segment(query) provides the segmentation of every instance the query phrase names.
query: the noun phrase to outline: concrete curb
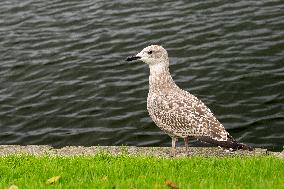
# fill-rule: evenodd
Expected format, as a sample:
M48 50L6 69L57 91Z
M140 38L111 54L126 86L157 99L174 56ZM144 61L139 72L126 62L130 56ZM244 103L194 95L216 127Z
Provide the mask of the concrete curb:
M61 148L54 148L50 146L46 145L28 145L24 146L20 145L0 145L0 156L15 155L15 154L42 155L51 155L66 156L89 155L95 155L99 153L108 153L113 155L117 155L124 154L136 156L137 155L141 155L161 157L170 157L170 153L171 147L147 147L125 146L93 146L89 147L77 146L68 146ZM253 152L240 150L232 152L222 149L218 147L189 147L189 153L187 154L184 147L177 147L177 157L198 156L206 156L204 157L213 156L221 157L230 156L261 156L270 154L280 158L284 158L284 152L268 152L266 149L256 148Z

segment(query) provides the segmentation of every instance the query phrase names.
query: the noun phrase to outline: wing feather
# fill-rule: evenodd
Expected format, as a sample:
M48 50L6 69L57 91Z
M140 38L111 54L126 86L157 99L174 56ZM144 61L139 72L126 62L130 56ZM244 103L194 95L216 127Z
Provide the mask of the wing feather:
M222 141L226 141L227 139L228 133L223 126L215 117L208 107L201 101L193 95L186 91L179 89L181 90L176 90L165 93L163 95L157 94L156 95L152 94L150 99L148 99L148 110L150 115L154 121L159 127L170 135L176 135L181 137L192 136L207 136L215 140Z

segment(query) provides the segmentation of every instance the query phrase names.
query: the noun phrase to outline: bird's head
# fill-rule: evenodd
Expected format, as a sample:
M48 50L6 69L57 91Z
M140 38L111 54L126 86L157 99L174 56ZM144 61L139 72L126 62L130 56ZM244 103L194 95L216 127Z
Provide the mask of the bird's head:
M157 64L166 64L167 66L169 65L168 54L166 50L161 46L157 45L151 45L147 47L146 47L140 52L137 55L129 57L126 59L127 61L140 60L149 65L149 66Z

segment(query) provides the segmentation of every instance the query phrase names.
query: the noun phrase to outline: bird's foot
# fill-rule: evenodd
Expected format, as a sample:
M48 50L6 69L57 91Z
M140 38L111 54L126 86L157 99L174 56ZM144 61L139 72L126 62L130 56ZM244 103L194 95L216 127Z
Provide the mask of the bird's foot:
M176 149L172 149L170 152L170 157L176 157Z

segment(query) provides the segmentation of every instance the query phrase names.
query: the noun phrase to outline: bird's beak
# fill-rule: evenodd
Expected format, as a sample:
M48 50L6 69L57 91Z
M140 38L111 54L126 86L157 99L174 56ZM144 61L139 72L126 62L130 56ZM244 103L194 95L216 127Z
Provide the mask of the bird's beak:
M141 57L139 56L129 56L131 57L127 57L126 60L127 61L131 61L141 59Z

